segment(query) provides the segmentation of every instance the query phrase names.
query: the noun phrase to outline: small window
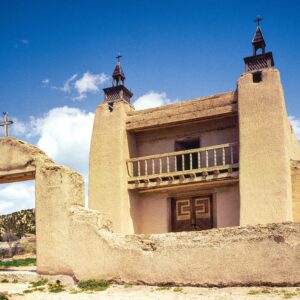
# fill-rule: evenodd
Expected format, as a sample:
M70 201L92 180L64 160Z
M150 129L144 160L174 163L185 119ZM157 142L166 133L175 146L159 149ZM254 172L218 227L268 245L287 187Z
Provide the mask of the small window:
M260 71L256 71L258 72L255 72L252 74L253 78L253 82L256 83L258 83L262 81L262 72Z

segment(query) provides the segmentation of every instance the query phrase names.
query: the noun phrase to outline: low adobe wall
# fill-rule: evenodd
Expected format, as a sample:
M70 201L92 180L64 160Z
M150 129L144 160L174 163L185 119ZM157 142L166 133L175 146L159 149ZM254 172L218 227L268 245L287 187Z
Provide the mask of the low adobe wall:
M154 285L169 284L203 286L222 286L277 285L300 285L300 224L295 223L260 225L254 226L216 229L199 232L172 233L152 235L125 235L110 232L110 222L99 212L87 210L78 206L72 206L70 224L72 230L70 240L69 264L77 279L100 279L113 280L118 282L139 283Z

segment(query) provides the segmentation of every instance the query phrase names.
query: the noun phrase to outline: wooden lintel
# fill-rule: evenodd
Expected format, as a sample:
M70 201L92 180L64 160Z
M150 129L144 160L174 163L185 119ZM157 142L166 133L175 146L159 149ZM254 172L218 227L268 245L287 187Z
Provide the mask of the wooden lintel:
M0 179L0 184L7 183L19 182L23 181L34 180L35 178L35 172L33 171L31 172L29 172L16 174L1 176Z

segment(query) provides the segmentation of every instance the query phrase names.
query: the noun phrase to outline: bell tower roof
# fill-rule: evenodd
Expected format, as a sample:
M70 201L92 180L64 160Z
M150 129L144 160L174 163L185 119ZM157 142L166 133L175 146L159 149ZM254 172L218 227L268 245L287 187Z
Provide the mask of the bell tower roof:
M254 21L257 22L257 27L254 35L252 40L253 54L252 56L246 57L245 56L244 61L246 65L246 71L256 71L267 68L270 68L274 66L274 62L272 52L267 52L265 51L266 45L260 25L260 23L263 19L259 17ZM260 48L261 50L261 54L257 53Z
M123 70L121 66L120 59L122 57L119 53L116 57L117 61L117 63L114 69L112 76L112 86L107 88L103 88L105 97L104 101L107 102L114 102L120 100L130 103L131 97L133 96L132 92L127 89L124 84L126 78L124 74Z
M113 82L113 86L124 85L125 78L126 78L124 74L123 70L121 66L120 59L122 57L119 53L116 57L117 61L117 63L113 72L112 76Z

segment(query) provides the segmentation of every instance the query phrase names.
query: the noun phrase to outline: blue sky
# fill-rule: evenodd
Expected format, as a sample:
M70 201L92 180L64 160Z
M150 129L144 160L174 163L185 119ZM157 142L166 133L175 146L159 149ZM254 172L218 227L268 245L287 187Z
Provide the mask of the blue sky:
M103 101L102 88L110 85L109 77L113 70L116 54L119 50L123 54L122 63L126 77L126 86L131 89L140 108L150 102L156 105L234 90L238 79L244 68L243 57L251 55L251 42L256 26L253 20L260 14L263 18L262 27L268 50L273 52L276 67L280 70L286 98L288 114L294 117L294 123L300 127L299 73L300 49L300 1L295 0L283 1L220 1L133 0L123 1L25 1L1 0L0 5L0 33L1 37L0 58L0 111L7 111L17 123L11 131L13 135L37 144L55 159L74 168L87 176L88 147L84 146L82 154L85 158L78 164L78 157L69 153L76 143L81 145L89 143L93 114L97 105ZM57 128L57 123L67 127L61 134ZM65 136L71 133L75 136L69 143Z

